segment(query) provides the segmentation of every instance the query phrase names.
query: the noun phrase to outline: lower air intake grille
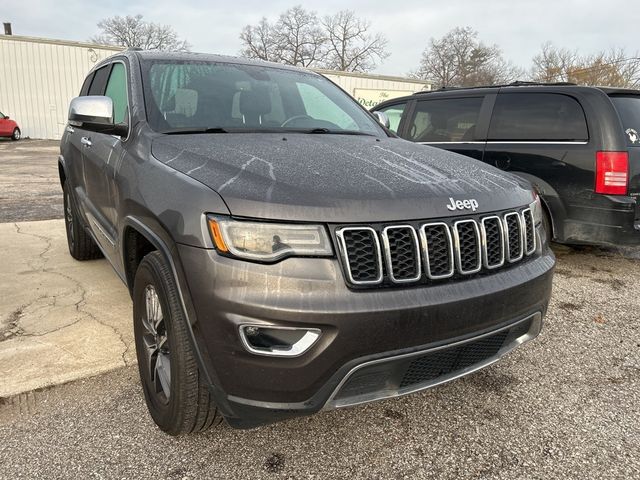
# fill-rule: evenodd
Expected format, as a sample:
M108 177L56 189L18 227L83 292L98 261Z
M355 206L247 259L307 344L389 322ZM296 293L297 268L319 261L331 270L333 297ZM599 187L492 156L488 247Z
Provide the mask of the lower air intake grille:
M508 334L507 330L494 335L456 347L434 352L413 360L406 371L400 383L400 389L431 380L458 371L462 370L496 355L502 346Z

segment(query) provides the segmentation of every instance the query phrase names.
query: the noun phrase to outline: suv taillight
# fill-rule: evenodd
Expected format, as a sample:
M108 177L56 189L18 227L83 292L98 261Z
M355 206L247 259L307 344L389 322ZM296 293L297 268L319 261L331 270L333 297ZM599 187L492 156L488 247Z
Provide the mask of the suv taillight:
M596 154L596 176L595 193L614 195L626 195L628 182L628 152L598 151Z

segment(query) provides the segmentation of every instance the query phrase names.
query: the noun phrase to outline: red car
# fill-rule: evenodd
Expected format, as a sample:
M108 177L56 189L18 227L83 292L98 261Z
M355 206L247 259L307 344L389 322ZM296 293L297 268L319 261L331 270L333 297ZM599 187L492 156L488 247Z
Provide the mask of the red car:
M1 112L0 113L0 137L9 137L15 141L19 140L21 137L21 131L17 123Z

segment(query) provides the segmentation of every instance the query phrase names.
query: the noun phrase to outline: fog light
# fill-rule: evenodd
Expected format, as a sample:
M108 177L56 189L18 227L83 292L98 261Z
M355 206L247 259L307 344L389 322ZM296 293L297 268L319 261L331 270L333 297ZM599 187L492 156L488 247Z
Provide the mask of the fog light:
M296 328L290 327L269 327L254 325L241 325L239 331L243 346L250 352L255 354L271 356L294 357L298 356L309 350L319 337L321 332L319 329Z

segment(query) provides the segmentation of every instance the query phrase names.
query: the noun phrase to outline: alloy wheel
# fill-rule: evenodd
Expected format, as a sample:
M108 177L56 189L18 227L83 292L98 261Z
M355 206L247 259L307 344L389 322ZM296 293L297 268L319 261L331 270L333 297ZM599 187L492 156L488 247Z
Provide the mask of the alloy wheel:
M146 366L153 393L157 394L160 399L168 403L170 395L171 376L170 355L167 330L158 293L153 285L147 285L144 292L145 304L145 311L143 312L142 323L144 330L142 337L146 362Z

